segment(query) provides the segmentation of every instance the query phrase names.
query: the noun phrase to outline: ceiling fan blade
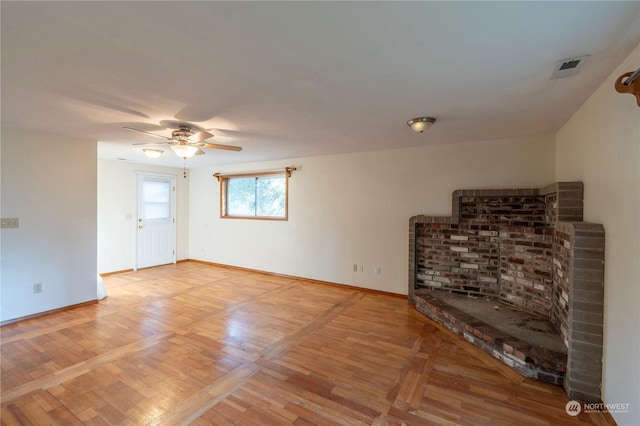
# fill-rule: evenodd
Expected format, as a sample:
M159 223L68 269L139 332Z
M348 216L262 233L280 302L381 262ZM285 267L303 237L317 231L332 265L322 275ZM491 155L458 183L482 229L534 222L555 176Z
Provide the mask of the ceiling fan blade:
M145 131L129 127L122 127L125 129L142 133L159 138L165 139L170 141L172 140L171 138L160 135Z
M206 131L202 130L188 137L188 140L193 143L198 143L210 138L214 136L214 135Z
M202 143L193 144L199 147L203 147L217 149L233 151L242 151L241 147L226 145L215 144L200 142Z
M197 150L194 155L201 155L206 153L203 150L199 149L198 148L198 152Z
M141 143L137 143L131 144L136 146L145 145L166 145L164 144L170 145L175 143L171 141L166 141L168 142L159 142Z

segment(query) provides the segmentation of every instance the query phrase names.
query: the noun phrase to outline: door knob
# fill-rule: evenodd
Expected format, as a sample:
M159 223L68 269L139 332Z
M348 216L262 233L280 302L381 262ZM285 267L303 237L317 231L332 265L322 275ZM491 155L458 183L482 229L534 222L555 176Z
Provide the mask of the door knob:
M141 218L139 218L138 221L141 222L144 220Z
M138 227L139 229L143 229L144 226L143 225L139 225Z

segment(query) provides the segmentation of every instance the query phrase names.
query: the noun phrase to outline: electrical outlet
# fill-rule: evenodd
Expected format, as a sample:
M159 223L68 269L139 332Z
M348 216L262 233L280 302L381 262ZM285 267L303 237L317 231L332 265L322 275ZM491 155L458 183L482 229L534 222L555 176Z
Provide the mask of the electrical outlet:
M35 283L33 286L33 290L34 294L41 293L42 293L43 289L42 288L42 283Z
M375 269L375 274L377 275L381 275L381 268L380 266L376 266Z
M19 218L1 218L1 227L4 228L19 228Z
M361 264L359 266L359 272L364 272L364 266L365 265Z
M358 270L358 266L357 264L353 264L353 272L357 272Z

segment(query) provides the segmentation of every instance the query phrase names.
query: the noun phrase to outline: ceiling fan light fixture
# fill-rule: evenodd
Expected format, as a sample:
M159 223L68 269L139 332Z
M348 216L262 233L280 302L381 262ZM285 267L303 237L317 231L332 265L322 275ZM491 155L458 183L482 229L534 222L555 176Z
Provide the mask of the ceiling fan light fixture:
M407 123L411 128L413 130L418 133L422 133L427 130L435 123L436 119L432 117L419 117L408 120Z
M160 157L164 152L164 151L157 149L143 149L144 154L149 158L155 159Z
M199 148L195 146L183 144L174 144L176 145L171 145L171 149L180 157L185 158L189 158L196 154L197 151L198 153Z

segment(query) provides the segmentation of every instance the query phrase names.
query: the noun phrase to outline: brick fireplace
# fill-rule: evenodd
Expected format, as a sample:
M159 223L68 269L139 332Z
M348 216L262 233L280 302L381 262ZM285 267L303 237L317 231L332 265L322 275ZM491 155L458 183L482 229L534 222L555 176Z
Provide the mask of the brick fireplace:
M423 313L526 376L563 386L571 398L591 402L600 402L604 288L604 230L602 225L582 222L583 185L579 182L561 182L537 189L475 190L460 190L453 192L452 217L416 216L410 219L409 242L409 300Z

